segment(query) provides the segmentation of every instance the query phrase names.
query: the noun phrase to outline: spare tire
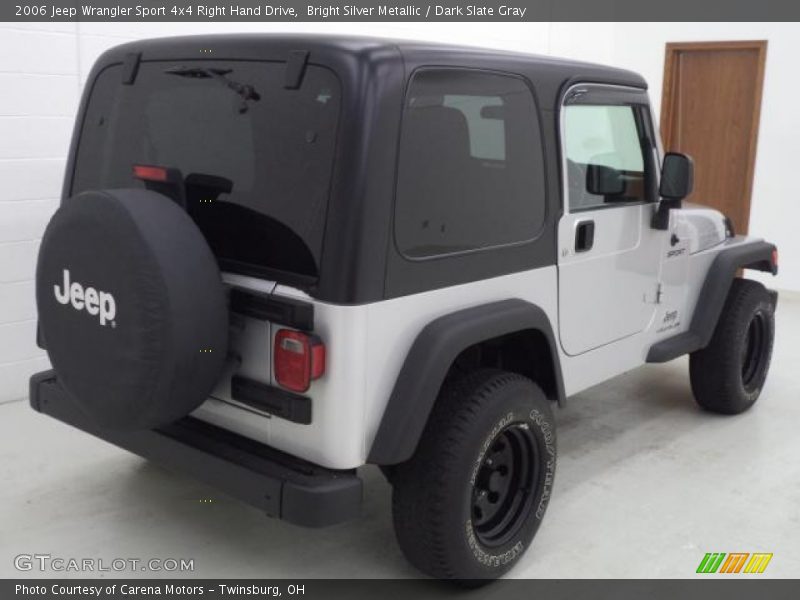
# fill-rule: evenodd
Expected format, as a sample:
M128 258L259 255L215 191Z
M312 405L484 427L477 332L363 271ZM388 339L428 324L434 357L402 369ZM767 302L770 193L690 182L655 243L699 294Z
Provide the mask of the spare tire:
M36 294L41 334L58 380L87 416L101 427L127 431L157 428L185 416L203 402L219 378L227 355L228 321L226 293L215 258L194 221L171 199L149 190L121 189L84 192L62 203L46 228L39 251L36 278Z

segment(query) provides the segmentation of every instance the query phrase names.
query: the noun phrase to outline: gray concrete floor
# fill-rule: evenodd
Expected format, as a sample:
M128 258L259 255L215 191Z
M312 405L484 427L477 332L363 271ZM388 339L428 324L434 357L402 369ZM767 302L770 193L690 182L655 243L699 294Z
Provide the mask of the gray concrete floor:
M779 307L776 345L770 378L758 404L745 415L725 417L702 413L692 401L684 358L665 365L644 367L578 395L557 413L559 454L553 500L532 548L511 575L515 577L606 577L691 578L705 552L774 552L764 576L793 577L800 575L800 329L800 299L783 296ZM13 567L13 557L21 553L44 553L59 557L130 558L194 558L196 577L404 577L417 575L403 560L393 538L389 504L391 490L375 468L365 468L366 496L363 519L324 530L306 530L275 521L196 482L164 470L30 410L25 401L0 405L0 577L21 576Z

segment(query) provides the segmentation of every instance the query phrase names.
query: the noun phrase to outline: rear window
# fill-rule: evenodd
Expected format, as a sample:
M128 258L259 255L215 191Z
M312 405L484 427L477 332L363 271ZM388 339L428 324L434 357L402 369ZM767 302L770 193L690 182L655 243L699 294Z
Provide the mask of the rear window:
M514 76L468 69L427 68L417 72L410 83L405 103L400 144L396 198L395 233L398 249L409 259L421 259L531 241L540 231L545 219L544 163L538 117L532 93L524 81Z
M170 184L165 192L183 204L203 232L224 269L311 283L318 275L334 155L341 89L333 71L309 64L299 89L285 89L285 62L212 61L142 62L133 85L122 84L122 66L112 66L101 72L93 87L79 141L72 193L93 189L146 186L132 175L134 165L159 166L179 171L179 184Z

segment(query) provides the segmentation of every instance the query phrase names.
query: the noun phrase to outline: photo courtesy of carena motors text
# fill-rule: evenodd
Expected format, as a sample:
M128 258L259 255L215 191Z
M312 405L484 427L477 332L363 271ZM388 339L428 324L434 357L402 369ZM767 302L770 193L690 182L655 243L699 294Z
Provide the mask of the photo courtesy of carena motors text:
M111 5L52 0L0 7L0 519L0 597L50 598L243 597L472 596L609 597L748 597L795 598L800 591L800 411L800 242L795 178L800 7L769 0L622 6L614 0L367 3L118 1Z

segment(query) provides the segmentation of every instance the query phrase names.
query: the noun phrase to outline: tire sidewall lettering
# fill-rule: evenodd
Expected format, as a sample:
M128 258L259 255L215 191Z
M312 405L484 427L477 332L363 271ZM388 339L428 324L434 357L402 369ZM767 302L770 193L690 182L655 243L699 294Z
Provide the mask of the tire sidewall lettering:
M550 499L556 464L556 451L553 425L543 412L533 408L528 414L509 410L496 422L482 443L473 464L470 479L470 485L474 486L482 463L493 441L501 431L512 423L520 422L529 427L535 427L539 433L536 437L543 443L546 456L544 471L539 482L542 491L538 502L535 506L534 513L536 521L541 521ZM516 561L525 551L525 545L521 539L511 544L511 547L497 554L487 551L476 538L471 516L465 522L465 531L467 544L474 558L482 565L489 568L500 568Z
M532 409L529 415L530 420L535 423L541 432L545 447L545 451L547 455L544 477L541 483L542 489L542 494L536 509L535 514L536 519L540 521L543 519L550 498L555 475L556 457L555 438L552 425L546 417L536 409Z
M476 482L479 470L491 443L502 430L517 419L515 412L510 411L505 415L495 424L490 432L481 445L479 452L474 462L470 478L470 483L473 487Z
M475 536L471 518L466 521L466 528L467 542L476 560L483 565L487 567L494 568L501 567L514 561L523 553L525 548L522 541L518 541L508 550L500 554L492 554L484 550L479 543Z

